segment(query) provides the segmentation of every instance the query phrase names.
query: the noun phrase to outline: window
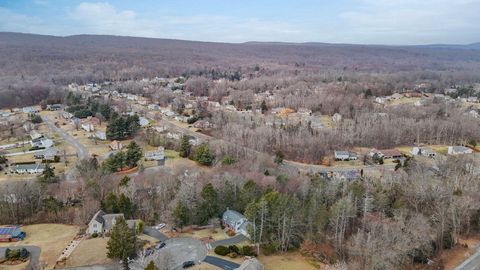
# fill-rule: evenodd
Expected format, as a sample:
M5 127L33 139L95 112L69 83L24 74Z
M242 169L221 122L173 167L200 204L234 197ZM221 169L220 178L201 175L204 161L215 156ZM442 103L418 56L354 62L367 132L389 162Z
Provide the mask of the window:
M97 224L93 224L93 228L97 228Z

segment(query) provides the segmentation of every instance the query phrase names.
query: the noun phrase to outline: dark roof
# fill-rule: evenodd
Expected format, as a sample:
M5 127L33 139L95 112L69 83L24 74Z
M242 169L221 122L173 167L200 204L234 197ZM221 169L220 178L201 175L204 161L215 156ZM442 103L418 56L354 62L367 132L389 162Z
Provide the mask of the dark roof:
M95 220L100 223L103 224L104 224L105 221L104 221L103 217L106 213L104 211L100 210L96 213L95 218Z

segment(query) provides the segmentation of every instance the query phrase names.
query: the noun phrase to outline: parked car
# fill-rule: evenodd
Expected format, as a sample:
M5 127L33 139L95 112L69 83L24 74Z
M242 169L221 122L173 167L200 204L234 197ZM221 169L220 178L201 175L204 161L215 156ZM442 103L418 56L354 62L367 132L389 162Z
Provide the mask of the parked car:
M185 263L184 261L182 268L183 266L183 269L189 268L195 265L195 262L193 261L186 261Z
M155 246L155 249L159 250L160 249L166 246L166 243L165 242L161 242Z
M165 223L162 223L158 224L156 227L155 225L155 229L159 230L163 229L166 225Z

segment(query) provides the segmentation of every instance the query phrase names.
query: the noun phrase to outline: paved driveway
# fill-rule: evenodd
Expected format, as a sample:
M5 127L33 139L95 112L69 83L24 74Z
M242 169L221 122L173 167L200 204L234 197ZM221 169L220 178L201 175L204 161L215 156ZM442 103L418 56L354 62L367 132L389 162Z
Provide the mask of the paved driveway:
M34 246L13 246L9 247L0 247L0 258L4 259L5 251L7 248L16 249L25 248L30 252L31 256L29 263L26 270L33 270L40 269L39 263L39 259L41 251L40 247Z
M212 256L206 256L204 262L218 267L225 270L231 270L236 269L241 266L240 265L233 262L216 257Z
M211 249L221 245L225 246L234 245L249 240L247 237L241 234L238 234L238 235L228 238L216 241L208 244L208 247Z
M155 238L160 241L165 241L169 238L167 236L160 232L156 229L152 227L145 226L144 230L144 234L145 234L154 238Z
M189 261L193 261L197 264L204 260L207 254L207 248L201 241L191 238L172 238L165 241L166 246L159 250L155 250L155 252L145 258L139 258L130 264L131 270L143 270L147 263L152 260L158 265L166 266L167 269L175 270L176 269L182 269L183 262Z

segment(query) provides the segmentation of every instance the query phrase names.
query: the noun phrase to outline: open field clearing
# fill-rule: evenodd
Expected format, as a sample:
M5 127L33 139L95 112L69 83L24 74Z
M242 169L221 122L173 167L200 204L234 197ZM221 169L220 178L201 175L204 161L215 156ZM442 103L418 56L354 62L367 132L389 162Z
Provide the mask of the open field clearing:
M176 236L181 237L190 237L198 239L200 239L208 237L212 237L214 241L225 239L229 237L219 228L214 230L210 229L194 230L190 232L182 233L181 233Z
M5 247L19 245L28 245L37 246L41 248L40 262L47 262L47 269L52 269L61 253L67 245L77 234L79 230L78 226L58 224L38 224L23 226L22 230L26 232L26 238L22 241L11 243L0 243L0 246Z
M83 266L87 265L102 264L106 264L111 262L111 260L107 258L106 254L107 252L107 246L108 238L98 237L100 238L94 238L83 240L77 247L67 260L66 266L69 267Z

